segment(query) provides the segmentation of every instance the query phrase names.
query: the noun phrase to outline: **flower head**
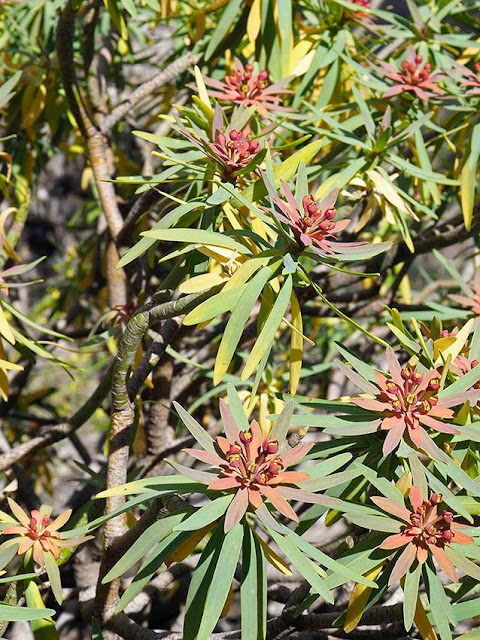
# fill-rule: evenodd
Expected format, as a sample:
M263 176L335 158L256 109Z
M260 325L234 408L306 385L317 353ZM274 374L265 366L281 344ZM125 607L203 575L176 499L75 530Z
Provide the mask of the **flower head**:
M249 127L244 127L242 132L231 125L225 126L221 108L217 104L212 122L211 134L209 134L192 124L194 131L188 130L177 118L177 125L182 134L216 164L220 168L223 180L235 182L238 173L247 168L247 166L256 160L260 163L265 154L257 138L267 135L271 129L261 131L258 136L254 138Z
M210 92L212 96L224 101L247 107L256 106L258 113L264 117L268 117L268 111L293 111L282 106L282 94L293 93L283 87L284 81L270 85L268 71L262 71L254 74L254 67L250 64L244 65L236 58L234 71L230 74L225 76L224 83L210 78L205 78L205 83L214 90Z
M422 65L423 61L423 57L416 54L414 48L410 46L407 53L407 57L401 62L401 70L390 64L380 61L380 63L385 70L384 75L396 83L384 92L383 97L388 97L405 92L412 92L421 99L425 101L434 96L433 92L439 95L443 95L443 91L437 86L437 82L442 79L441 73L431 73L431 66L428 62Z
M461 531L465 525L454 522L454 514L449 510L439 508L443 500L442 494L431 493L429 500L423 499L420 492L416 487L412 485L410 492L411 511L395 502L384 497L372 497L372 501L383 510L402 521L401 532L389 536L381 543L380 549L395 550L401 547L406 547L396 562L389 580L389 585L397 582L405 575L416 559L421 565L425 563L431 554L440 567L455 583L459 580L452 560L455 556L448 550L452 542L461 545L469 545L474 543L473 539Z
M292 229L296 242L302 249L309 248L322 256L333 256L337 253L343 252L349 248L359 246L366 243L340 243L335 238L336 234L344 230L350 223L349 219L336 221L337 212L334 206L336 201L338 191L334 190L319 203L315 200L314 196L310 194L303 197L300 207L285 182L281 181L282 189L287 201L282 200L269 182L264 178L265 183L272 199L278 209L273 210L262 207L265 211L273 213L276 218Z
M450 294L448 297L462 306L471 309L473 314L480 315L480 286L471 285L472 292L470 297L461 295L454 294Z
M375 398L360 397L352 398L352 402L369 411L373 411L381 415L380 429L388 431L383 447L383 454L391 453L398 446L406 431L414 444L418 447L428 446L429 437L423 426L443 433L458 434L459 430L452 426L443 422L439 418L450 419L454 417L454 412L450 407L460 404L470 398L469 393L439 398L438 394L440 387L440 374L437 368L422 374L418 369L418 364L412 359L405 367L401 367L392 349L388 347L387 356L390 377L376 373L376 384L368 383L361 387L370 394Z
M23 555L32 549L33 560L40 566L44 566L44 554L52 554L56 560L60 557L61 548L69 548L80 544L92 537L60 539L59 529L68 521L72 512L69 508L52 521L51 514L51 508L43 505L37 510L32 510L30 516L13 500L8 497L8 503L13 515L0 513L1 530L4 535L12 535L15 536L0 545L0 551L18 543L18 554Z
M214 141L210 147L218 163L224 167L225 173L229 175L246 167L255 157L261 150L260 144L256 139L252 139L249 129L242 132L232 129L225 133L217 133Z
M458 355L455 359L450 365L450 369L457 377L462 377L468 373L473 369L479 365L479 361L476 359L470 360L467 356L463 355ZM471 387L474 389L480 390L480 379Z
M298 523L298 517L286 499L294 499L306 502L317 502L322 499L312 493L288 486L302 482L310 477L308 473L288 470L312 449L313 443L301 443L286 451L275 437L265 437L257 421L253 420L246 431L239 430L227 405L221 400L220 405L226 436L218 436L214 442L213 452L194 449L185 449L185 453L220 470L214 475L181 467L183 473L208 484L208 490L222 491L235 490L235 495L226 513L225 524L225 531L232 529L243 517L250 505L255 510L261 506L265 497L282 514Z
M475 63L473 70L465 66L453 61L453 68L448 71L449 75L458 80L460 75L463 80L460 85L460 87L472 87L465 94L472 96L480 95L480 62Z
M349 12L354 20L361 22L364 24L368 24L368 22L374 22L374 17L368 14L364 9L371 9L371 3L367 0L349 0L360 8L356 11Z

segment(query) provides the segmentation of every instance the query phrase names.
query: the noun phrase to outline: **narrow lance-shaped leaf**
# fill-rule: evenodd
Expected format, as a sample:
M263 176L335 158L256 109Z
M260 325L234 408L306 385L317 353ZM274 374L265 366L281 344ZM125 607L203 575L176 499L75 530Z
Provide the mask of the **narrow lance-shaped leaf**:
M233 310L224 332L217 354L214 370L214 385L220 382L227 371L253 307L267 282L273 275L271 267L263 267L251 280L246 287L237 304Z
M261 332L248 358L241 376L242 381L248 379L255 369L261 360L264 354L270 347L274 339L275 334L279 327L285 314L290 301L292 289L292 277L288 276L285 281Z

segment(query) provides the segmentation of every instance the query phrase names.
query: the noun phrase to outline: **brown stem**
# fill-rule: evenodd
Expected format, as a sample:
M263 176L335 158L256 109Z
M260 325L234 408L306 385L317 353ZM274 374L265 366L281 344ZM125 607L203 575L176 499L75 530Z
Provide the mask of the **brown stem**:
M177 78L181 73L190 68L199 60L200 57L189 52L171 63L168 67L140 86L134 91L130 95L126 100L112 109L110 113L105 119L102 126L102 132L106 134L117 124L138 104L143 100L151 95L155 91Z

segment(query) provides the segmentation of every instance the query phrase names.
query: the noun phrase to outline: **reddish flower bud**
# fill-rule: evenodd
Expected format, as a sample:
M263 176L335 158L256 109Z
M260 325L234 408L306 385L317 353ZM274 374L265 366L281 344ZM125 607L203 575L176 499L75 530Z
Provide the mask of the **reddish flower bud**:
M229 134L230 139L233 141L238 140L236 139L241 138L241 134L238 130L234 129L232 129Z
M245 431L240 431L239 436L240 441L244 444L248 444L251 442L252 438L252 434L250 429L249 429Z
M262 447L263 451L269 454L275 454L277 453L279 449L279 445L278 440L274 439L267 439L263 442Z
M308 195L307 195L303 197L302 202L304 209L308 209L308 207L310 204L312 200L312 196Z
M416 55L415 58L415 62L417 65L421 64L422 60L423 62L423 57L418 55Z
M452 523L453 521L453 513L450 511L447 510L442 513L442 517L444 521L448 524Z
M264 70L265 71L260 72L258 75L259 80L264 81L268 81L268 72Z
M329 220L331 220L336 216L337 212L335 208L330 208L332 209L328 209L324 212L324 216Z
M450 530L445 530L442 535L443 539L449 542L454 538L454 533Z
M443 500L443 494L439 493L440 494L433 492L430 497L430 501L432 505L436 505L440 504Z

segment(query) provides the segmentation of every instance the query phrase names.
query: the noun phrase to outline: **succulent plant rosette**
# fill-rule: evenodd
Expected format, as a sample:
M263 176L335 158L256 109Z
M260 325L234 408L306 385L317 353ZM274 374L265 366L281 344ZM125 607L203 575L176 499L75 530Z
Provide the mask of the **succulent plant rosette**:
M176 121L179 131L186 138L209 159L213 162L222 179L228 182L236 183L238 177L254 172L261 163L265 157L269 142L268 135L272 129L266 129L259 131L258 135L254 135L248 124L252 114L241 108L235 112L226 125L223 112L218 103L215 108L211 122L211 128L208 133L186 115L185 120L188 124L188 129L178 117Z
M457 61L453 60L452 63L452 68L448 70L448 75L450 76L459 83L459 89L463 91L467 97L478 97L480 94L480 62L475 62L472 69L458 63Z
M8 537L0 545L0 553L4 563L9 562L16 555L22 557L25 568L32 566L39 572L44 569L48 574L54 595L58 602L62 603L62 593L58 563L61 558L62 550L72 550L93 536L76 536L74 530L63 534L60 530L70 518L72 510L66 510L55 518L51 517L52 508L44 504L38 509L32 510L29 516L13 499L7 498L11 513L0 512L0 531L2 537Z
M473 525L458 521L459 515L445 501L460 504L450 492L448 499L441 494L428 489L423 481L420 488L414 485L407 490L408 502L397 488L392 485L384 485L385 495L374 495L370 498L379 510L373 516L365 515L366 524L361 525L362 517L346 515L360 526L366 526L384 539L375 538L376 544L373 553L379 561L386 580L380 580L387 588L401 584L404 591L404 622L407 630L411 628L417 606L418 593L422 575L433 612L437 598L446 598L443 613L437 612L437 625L442 616L453 619L453 613L444 591L444 580L437 574L440 570L452 583L458 583L460 578L480 580L480 568L472 559L478 561L475 538L479 532ZM463 516L472 522L471 516L460 506Z
M293 92L285 87L289 80L284 78L281 82L271 83L268 71L256 71L254 66L248 62L245 66L236 58L233 71L225 76L223 81L207 77L205 83L209 89L210 95L226 105L237 105L245 107L254 107L260 116L267 119L272 112L287 113L294 110L283 106L283 96Z
M383 70L383 75L394 83L384 92L382 97L391 97L405 92L412 93L417 97L426 102L436 96L441 96L445 93L437 84L444 78L444 74L432 70L431 64L424 61L423 57L417 54L411 45L407 51L407 56L400 64L398 68L391 64L380 60L379 63Z
M443 455L431 437L437 434L459 435L462 428L453 422L460 409L467 401L474 405L480 395L480 391L472 388L455 394L453 387L441 388L442 376L437 368L427 369L421 365L416 357L410 358L405 366L401 365L392 348L388 347L386 353L388 368L388 374L372 371L368 379L339 363L342 370L351 381L365 393L360 396L351 396L350 401L362 410L364 422L356 423L358 433L385 432L382 451L385 456L397 449L402 441L418 450L425 450L434 456Z
M341 240L341 234L350 225L350 218L340 219L340 215L335 206L338 195L338 190L334 189L320 199L309 190L303 165L297 174L296 187L294 194L285 181L280 180L280 190L276 190L265 174L263 178L271 203L270 207L260 206L261 209L269 214L281 229L284 237L289 238L285 234L285 227L290 230L293 235L293 242L289 242L288 249L294 253L299 254L307 251L315 258L347 261L367 259L389 248L389 243L369 244L365 241L347 242Z
M202 496L202 500L182 501L169 507L169 513L145 531L130 551L131 567L138 560L136 546L145 553L143 540L149 539L152 551L145 559L136 576L121 598L117 611L121 611L131 600L159 567L184 560L206 538L197 566L206 568L206 573L196 572L192 581L186 607L186 627L201 625L198 601L194 607L195 594L205 591L204 597L208 597L210 580L218 586L221 574L222 590L213 591L218 599L218 616L225 604L238 562L242 558L242 582L247 581L252 590L264 591L266 578L265 561L287 575L291 575L290 565L301 570L313 593L332 602L331 587L353 579L366 586L374 587L376 583L353 568L348 568L302 538L292 526L298 524L299 518L290 502L322 506L323 510L341 505L337 498L316 493L316 485L332 471L342 467L352 456L344 453L316 462L324 453L313 451L313 443L301 441L291 448L287 442L293 404L287 402L268 434L263 432L255 420L248 421L235 390L231 387L229 395L236 409L220 401L223 434L213 437L176 402L175 407L182 421L201 448L184 449L185 455L208 467L187 466L170 461L178 475L146 478L98 494L97 499L117 495L159 497L166 501L170 495ZM127 561L124 557L105 577L104 582L113 580L124 571ZM252 602L241 593L242 612L247 610ZM291 468L306 458L309 465L301 470ZM330 485L337 484L333 476ZM267 619L265 609L261 619Z

